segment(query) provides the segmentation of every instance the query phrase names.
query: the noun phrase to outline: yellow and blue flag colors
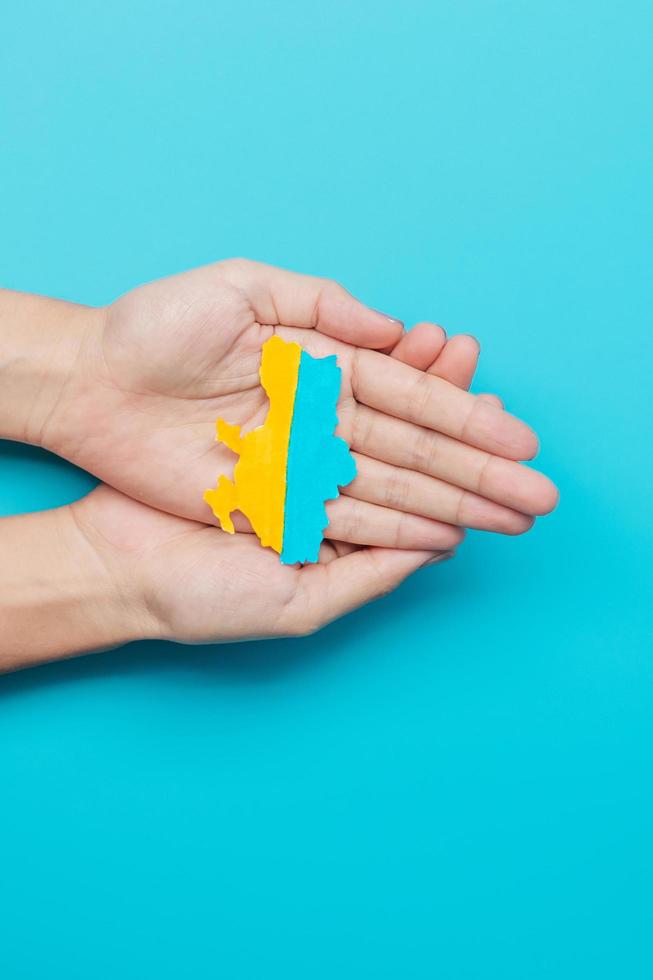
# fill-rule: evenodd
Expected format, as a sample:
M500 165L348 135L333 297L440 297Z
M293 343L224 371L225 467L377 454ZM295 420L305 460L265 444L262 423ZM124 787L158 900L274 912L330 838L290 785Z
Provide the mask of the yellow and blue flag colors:
M271 404L264 424L242 437L239 428L219 419L217 423L217 439L239 455L233 482L223 475L219 477L217 488L205 491L204 498L226 532L233 533L232 511L239 510L247 516L262 545L271 547L280 554L282 563L315 562L328 520L324 503L339 496L339 487L350 483L356 475L355 463L344 440L333 434L337 423L336 407L340 389L341 372L335 357L313 358L296 343L284 341L275 335L263 345L260 378Z

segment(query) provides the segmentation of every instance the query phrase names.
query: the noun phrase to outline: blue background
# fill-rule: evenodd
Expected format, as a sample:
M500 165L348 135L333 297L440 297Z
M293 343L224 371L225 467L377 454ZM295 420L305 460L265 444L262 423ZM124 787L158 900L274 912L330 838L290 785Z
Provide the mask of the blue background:
M454 562L422 572L395 595L307 640L195 649L149 643L0 679L0 972L5 980L173 978L456 978L650 978L651 974L653 664L651 656L651 218L651 7L645 2L343 2L21 2L3 10L0 79L0 276L6 286L102 304L139 282L233 254L338 278L364 300L410 322L426 317L478 335L484 348L478 390L498 390L542 435L541 464L562 487L560 509L517 541L472 533ZM5 444L0 458L2 513L52 506L84 494L92 478L42 453Z

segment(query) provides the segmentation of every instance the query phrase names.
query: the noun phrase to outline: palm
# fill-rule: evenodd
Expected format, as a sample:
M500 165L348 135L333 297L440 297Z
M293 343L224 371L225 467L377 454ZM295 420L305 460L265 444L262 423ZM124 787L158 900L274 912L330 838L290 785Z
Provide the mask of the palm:
M282 618L297 591L297 570L283 567L271 552L258 546L252 535L227 536L216 528L172 516L143 505L107 486L101 486L75 505L77 522L93 545L107 561L118 563L117 571L126 581L144 581L146 606L170 636L189 641L214 638L224 640L292 631Z
M263 423L269 404L259 381L260 347L275 331L286 339L296 340L317 355L337 354L343 374L340 414L343 434L348 440L351 432L352 405L350 371L355 348L313 331L259 323L246 297L228 282L190 273L130 293L108 309L99 379L107 396L115 403L107 411L103 440L98 445L94 467L102 466L103 480L130 493L135 485L142 488L142 497L153 506L189 518L209 522L213 520L201 494L214 484L218 474L229 471L235 459L228 449L215 443L215 423L217 416L240 423L246 430Z

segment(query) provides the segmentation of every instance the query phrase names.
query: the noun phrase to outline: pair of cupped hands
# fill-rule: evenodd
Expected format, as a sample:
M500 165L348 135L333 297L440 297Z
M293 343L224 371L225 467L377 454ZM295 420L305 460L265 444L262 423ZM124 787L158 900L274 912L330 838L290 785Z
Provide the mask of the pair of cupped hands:
M136 288L109 306L86 311L72 365L39 432L37 441L100 478L101 485L70 508L78 531L127 604L139 606L148 625L144 632L190 642L304 634L392 589L417 568L452 556L466 527L519 535L555 506L558 492L548 478L519 462L535 457L539 444L531 428L505 411L499 397L468 393L478 358L478 343L468 335L447 339L441 327L422 322L406 333L401 322L363 305L337 283L235 258ZM226 534L219 529L201 494L234 466L234 454L214 441L217 417L242 425L244 432L264 422L269 403L259 380L261 346L274 333L301 344L312 356L336 355L342 374L338 431L354 452L358 475L327 508L329 522L318 565L285 566L250 533ZM236 530L248 532L248 522L238 514Z

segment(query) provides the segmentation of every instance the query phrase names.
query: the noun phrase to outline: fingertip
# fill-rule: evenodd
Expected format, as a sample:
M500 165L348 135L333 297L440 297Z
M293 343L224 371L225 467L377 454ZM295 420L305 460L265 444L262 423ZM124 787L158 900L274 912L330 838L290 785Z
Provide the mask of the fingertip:
M447 548L457 548L462 542L466 535L466 529L460 526L449 525L449 535L447 543Z
M457 387L465 390L469 388L477 366L480 349L478 342L473 336L466 334L459 334L448 339L437 357L429 367L429 373L442 378Z
M501 529L504 534L511 536L519 536L531 530L535 522L535 517L530 515L514 512L510 519L506 521L505 526Z
M473 335L464 333L462 334L456 335L462 341L474 347L478 356L480 354L481 348L480 341Z
M491 416L502 432L501 442L505 442L505 448L509 450L509 457L517 461L527 461L532 460L538 455L540 446L538 436L525 422L495 405L491 405L486 402L487 409L491 412Z
M440 353L446 341L446 334L442 328L434 324L423 322L417 324L405 332L397 344L391 352L393 358L419 370L425 370Z
M560 498L560 493L558 487L547 477L542 474L539 474L541 478L541 487L539 491L537 508L535 512L538 516L544 516L551 513L557 508Z
M413 332L417 331L438 340L442 343L443 345L447 338L447 334L445 328L438 324L428 321L420 321L411 328Z
M527 461L535 459L539 453L540 447L539 437L531 430L526 425L527 433L524 434L524 454L518 458Z

